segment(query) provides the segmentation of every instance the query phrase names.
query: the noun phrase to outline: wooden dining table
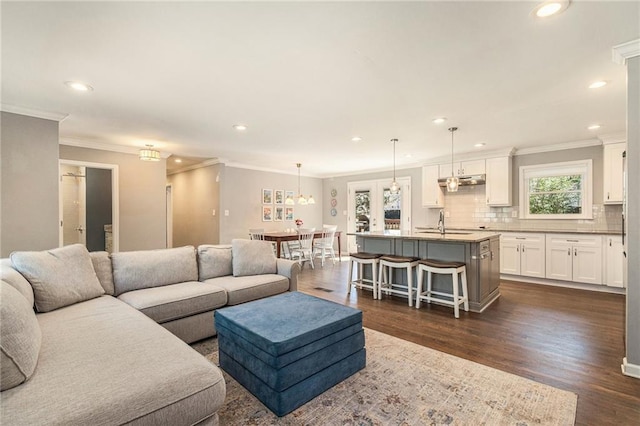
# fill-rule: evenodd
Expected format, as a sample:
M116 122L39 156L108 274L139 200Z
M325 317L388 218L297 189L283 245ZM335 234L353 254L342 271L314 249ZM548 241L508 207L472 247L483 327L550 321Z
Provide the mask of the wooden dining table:
M298 233L294 231L290 232L282 231L276 232L264 232L264 240L276 242L276 253L278 258L282 257L281 256L281 248L282 242L290 241L294 241L298 240ZM338 241L338 255L339 261L341 258L341 231L335 231L335 237ZM322 229L314 232L314 238L321 238L323 233Z

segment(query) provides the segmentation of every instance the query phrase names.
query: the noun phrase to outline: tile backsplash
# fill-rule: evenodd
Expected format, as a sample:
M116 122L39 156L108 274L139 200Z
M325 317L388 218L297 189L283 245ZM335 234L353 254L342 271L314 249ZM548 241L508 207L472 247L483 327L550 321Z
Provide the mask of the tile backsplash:
M520 230L554 230L608 232L619 232L622 225L621 221L622 205L611 205L593 204L593 219L585 220L543 220L519 219L519 208L515 199L514 205L509 207L491 207L486 205L485 188L484 184L475 186L461 186L457 193L445 193L445 210L448 214L446 221L447 227L470 228L475 228L483 226L515 231ZM430 209L427 226L433 226L437 225L438 209Z

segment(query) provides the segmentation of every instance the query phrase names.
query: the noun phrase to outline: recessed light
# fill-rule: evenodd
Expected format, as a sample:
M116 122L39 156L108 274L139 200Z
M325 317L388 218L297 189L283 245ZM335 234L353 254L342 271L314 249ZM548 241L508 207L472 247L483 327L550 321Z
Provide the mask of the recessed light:
M480 148L478 147L483 147L487 144L483 143L477 143L473 145L475 146L474 147Z
M432 120L433 123L436 124L441 124L445 122L446 120L446 118L444 117L440 117Z
M534 9L535 16L539 18L544 18L552 16L564 11L569 5L570 1L568 0L555 0L551 1L547 1L541 4Z
M77 81L65 81L64 84L68 87L76 91L83 92L88 92L93 91L93 88L89 85L88 84Z
M592 125L591 125L586 129L591 130L596 130L602 127L600 126L602 125L596 124Z
M245 125L240 124L236 124L232 126L234 127L233 128L238 131L243 131L247 129L247 126Z
M588 88L593 89L595 89L603 87L608 84L607 81L602 80L600 81L596 81L592 83L588 86Z
M362 137L356 136L351 138L351 141L355 142L359 142L362 141Z
M183 161L179 158L177 158L173 161L176 163L180 163Z
M412 154L407 154L406 153L405 158L412 158Z

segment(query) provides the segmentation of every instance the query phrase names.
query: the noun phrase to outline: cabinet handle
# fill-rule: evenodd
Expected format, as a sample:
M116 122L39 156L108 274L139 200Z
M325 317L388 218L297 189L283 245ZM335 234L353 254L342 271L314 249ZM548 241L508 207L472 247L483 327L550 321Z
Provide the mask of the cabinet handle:
M520 250L519 251L520 247L519 245L517 246L516 247L517 252L521 251Z
M578 249L574 248L574 256L577 256L577 250Z
M522 245L522 250L523 254L525 251L525 247L526 246Z
M568 253L569 257L571 254L571 250L572 249L568 248Z
M526 237L515 237L515 239L520 240L526 240Z
M570 242L579 242L579 240L574 240L568 239L565 241Z
M610 198L610 194L611 193L607 192L607 197L608 201Z
M489 198L487 198L487 204L489 204Z
M609 239L609 244L610 248L612 245L612 241L613 240Z

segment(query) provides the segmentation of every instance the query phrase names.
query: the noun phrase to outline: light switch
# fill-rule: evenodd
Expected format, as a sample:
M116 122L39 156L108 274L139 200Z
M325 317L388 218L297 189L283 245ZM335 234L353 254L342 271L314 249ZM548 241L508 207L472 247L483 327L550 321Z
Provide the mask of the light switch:
M224 214L225 216L229 216L229 210L224 210Z

